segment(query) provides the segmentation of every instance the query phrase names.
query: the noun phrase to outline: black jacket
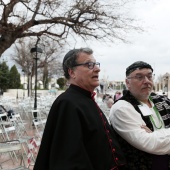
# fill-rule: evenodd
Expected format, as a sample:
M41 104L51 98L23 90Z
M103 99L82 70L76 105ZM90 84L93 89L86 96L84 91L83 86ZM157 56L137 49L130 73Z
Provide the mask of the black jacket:
M34 170L110 170L117 167L122 166L125 162L124 157L115 138L113 130L108 123L103 113L101 112L92 98L90 92L83 89L77 86L71 85L68 89L55 100L50 111L44 132L39 152L35 163Z

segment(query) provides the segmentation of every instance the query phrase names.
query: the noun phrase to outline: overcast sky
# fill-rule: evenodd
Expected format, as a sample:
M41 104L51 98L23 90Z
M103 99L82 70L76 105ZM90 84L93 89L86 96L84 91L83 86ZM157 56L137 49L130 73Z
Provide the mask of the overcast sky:
M132 12L135 16L141 20L142 25L146 31L141 34L137 33L129 34L128 36L128 40L131 41L131 44L126 44L122 42L112 43L105 45L94 42L90 43L90 47L94 50L94 55L97 60L101 63L101 70L100 79L106 77L110 80L124 80L125 76L125 71L128 66L134 62L141 60L147 62L153 66L155 74L156 78L157 77L166 73L166 72L170 72L170 0L146 0L148 1L143 1L136 3L137 4L131 8Z

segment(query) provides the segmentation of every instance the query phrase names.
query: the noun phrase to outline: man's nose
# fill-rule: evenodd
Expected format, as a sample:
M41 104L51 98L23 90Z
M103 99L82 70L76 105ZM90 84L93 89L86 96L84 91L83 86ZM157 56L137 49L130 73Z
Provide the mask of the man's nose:
M145 75L143 81L150 81L148 82L152 81L146 76Z
M96 65L94 66L94 70L100 72L100 66Z

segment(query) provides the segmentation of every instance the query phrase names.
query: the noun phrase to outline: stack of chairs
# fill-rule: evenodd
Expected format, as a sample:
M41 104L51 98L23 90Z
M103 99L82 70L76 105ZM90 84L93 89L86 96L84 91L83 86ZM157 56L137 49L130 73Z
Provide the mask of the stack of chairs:
M20 145L21 143L22 149L22 150L26 156L26 157L31 154L31 156L29 156L29 160L31 157L32 163L31 165L30 161L29 162L29 166L32 165L34 164L36 157L36 155L32 152L30 152L30 146L29 148L31 141L37 136L29 136L26 129L25 124L22 119L20 114L18 113L16 113L12 115L9 117L4 112L3 116L3 120L2 118L2 114L0 114L0 128L1 142L11 141L12 140L14 145L14 143L17 144L19 140ZM13 154L17 161L17 156L14 151ZM40 142L36 142L38 143L37 146L41 145L40 144ZM16 143L14 142L17 141ZM11 158L13 157L12 155Z
M1 156L0 163L0 168L4 170L6 169L7 170L29 170L28 166L26 166L26 164L24 160L24 157L22 149L22 144L18 141L11 141L13 140L9 141L0 142L0 158ZM11 161L13 162L13 167L12 168L6 167L5 167L4 163ZM19 162L17 159L17 165L15 162L14 164L14 160L13 155L16 154L14 155L18 157L16 158L20 158L20 163L18 163Z
M7 110L11 109L13 110L15 114L14 114L10 117L6 116L5 121L1 119L1 113L0 116L0 142L6 142L13 141L12 143L8 143L8 144L13 145L15 145L19 147L18 144L21 146L22 150L22 155L27 158L28 156L28 167L32 165L34 165L35 161L38 151L38 149L41 143L42 135L44 130L48 115L50 109L52 104L56 97L50 96L41 96L38 100L37 106L38 106L36 110L33 109L33 105L34 103L32 99L30 98L24 98L23 100L19 100L16 102L12 99L6 98L1 101ZM15 152L9 152L9 158L14 162L18 160L18 155L15 150ZM33 135L29 135L32 131L32 129L35 133ZM36 112L37 116L34 116ZM6 146L7 142L6 144L3 146ZM0 168L1 170L1 165Z

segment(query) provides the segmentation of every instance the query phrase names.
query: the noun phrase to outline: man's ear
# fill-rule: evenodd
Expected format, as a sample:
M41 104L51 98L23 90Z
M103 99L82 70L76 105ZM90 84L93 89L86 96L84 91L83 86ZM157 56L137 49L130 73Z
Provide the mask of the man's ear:
M129 85L130 87L129 83L129 80L127 79L125 79L126 85L129 90Z
M75 74L74 69L70 69L69 67L68 72L71 78L75 78Z

